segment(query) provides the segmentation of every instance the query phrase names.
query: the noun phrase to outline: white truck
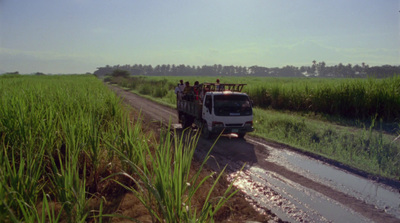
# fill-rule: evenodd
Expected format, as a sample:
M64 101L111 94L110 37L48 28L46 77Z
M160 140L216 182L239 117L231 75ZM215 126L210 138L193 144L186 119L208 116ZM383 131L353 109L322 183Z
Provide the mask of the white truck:
M239 138L243 138L247 132L253 132L253 117L252 102L247 94L241 92L245 84L226 84L204 83L197 86L197 94L185 95L181 99L178 95L177 104L178 116L183 128L187 128L195 124L202 132L203 137L210 138L214 135L222 133L236 133Z

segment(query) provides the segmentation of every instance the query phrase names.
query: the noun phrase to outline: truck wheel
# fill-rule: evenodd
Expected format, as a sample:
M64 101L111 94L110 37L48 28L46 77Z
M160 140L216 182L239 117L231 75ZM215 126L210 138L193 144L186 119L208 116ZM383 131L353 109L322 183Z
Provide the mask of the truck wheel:
M192 124L191 120L190 122L190 117L186 116L188 115L182 114L180 118L180 121L182 125L182 128L185 129L191 126Z
M208 129L208 127L206 121L203 125L202 130L202 136L206 139L210 139L212 138L212 134Z

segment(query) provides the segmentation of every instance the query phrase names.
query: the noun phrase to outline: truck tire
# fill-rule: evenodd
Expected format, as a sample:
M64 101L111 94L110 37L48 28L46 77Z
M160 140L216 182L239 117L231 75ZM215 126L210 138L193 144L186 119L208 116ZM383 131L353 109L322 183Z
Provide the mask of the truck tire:
M187 115L183 114L181 114L180 119L181 125L182 123L182 128L185 129L189 127L191 127L193 122L191 117Z
M203 138L207 139L211 139L212 138L212 134L208 129L207 123L205 122L204 121L202 128L202 134L201 134Z

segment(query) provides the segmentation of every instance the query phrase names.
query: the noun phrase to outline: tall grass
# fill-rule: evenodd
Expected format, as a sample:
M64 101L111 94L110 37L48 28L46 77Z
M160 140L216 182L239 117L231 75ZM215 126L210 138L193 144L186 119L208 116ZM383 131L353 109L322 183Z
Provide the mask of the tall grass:
M397 121L400 116L400 76L384 79L312 79L267 79L257 84L253 84L249 85L248 91L255 104L262 108L271 108L279 110L285 110L307 112L309 111L353 119L368 119L377 115L377 118L386 121Z
M0 197L4 198L0 206L1 211L0 221L40 221L36 205L42 201L61 204L69 222L84 222L88 216L86 202L88 197L86 181L86 166L90 166L96 172L103 147L100 138L115 138L117 133L110 131L114 121L123 115L120 110L119 99L97 80L90 76L54 76L38 77L22 76L12 78L0 78L0 179ZM86 156L90 156L86 163L80 162ZM44 202L44 208L50 211L49 205ZM44 216L59 216L56 214L48 213ZM96 174L90 174L89 178L97 178ZM106 136L99 135L103 132Z
M124 153L117 148L112 147L119 156L135 171L137 178L125 172L120 173L128 178L135 183L133 187L120 183L118 183L124 187L136 196L148 210L153 219L153 222L212 222L214 216L230 197L236 194L237 190L233 190L233 183L229 186L221 197L212 198L211 195L225 169L216 177L202 205L194 202L196 193L202 187L205 182L213 177L213 173L204 177L200 176L203 167L209 158L209 153L198 169L192 176L190 170L199 135L187 134L184 132L180 137L176 133L171 136L169 128L161 137L159 146L153 152L147 143L143 143L137 149L140 153L144 154L138 162L133 161Z
M184 176L189 169L193 148L184 151L181 145L182 160L177 151L174 158L168 151L173 147L169 137L164 138L152 159L155 163L147 162L152 153L153 143L148 142L142 131L141 123L130 120L128 111L123 108L121 100L97 79L93 76L83 75L57 76L26 76L20 75L16 77L0 77L0 222L102 222L107 215L103 213L103 202L98 206L90 205L91 201L105 195L101 185L113 185L101 180L119 168L137 181L141 180L136 170L143 169L147 175L156 174L159 183L151 185L166 194L163 206L149 206L149 213L159 213L154 221L166 221L173 218L188 218L181 214L175 215L176 208L170 209L162 209L173 197L175 206L186 201L187 190L174 184L172 188L167 185L171 162L185 162L179 167L181 175L174 174L174 178L181 178L184 187L188 181L194 188L199 187L197 183L189 180ZM206 219L212 219L213 212L230 196L228 195L215 205L215 210L207 209ZM147 194L136 194L139 198L147 196L148 191L140 191ZM189 209L192 214L191 204L181 210Z

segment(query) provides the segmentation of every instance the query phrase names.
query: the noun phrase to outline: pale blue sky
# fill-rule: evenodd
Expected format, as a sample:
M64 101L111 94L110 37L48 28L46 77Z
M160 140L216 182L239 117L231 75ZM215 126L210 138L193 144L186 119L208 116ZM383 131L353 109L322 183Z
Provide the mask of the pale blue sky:
M143 64L159 65L164 64L207 65L220 64L224 65L280 67L287 65L311 65L311 61L325 61L327 65L344 64L360 64L364 62L371 66L387 64L400 65L400 0L228 0L224 1L212 0L181 1L175 0L0 0L0 71L18 71L22 73L42 72L47 73L82 73L95 71L97 67L108 65Z

